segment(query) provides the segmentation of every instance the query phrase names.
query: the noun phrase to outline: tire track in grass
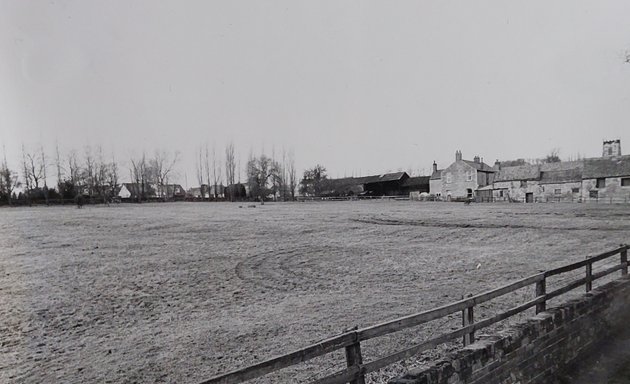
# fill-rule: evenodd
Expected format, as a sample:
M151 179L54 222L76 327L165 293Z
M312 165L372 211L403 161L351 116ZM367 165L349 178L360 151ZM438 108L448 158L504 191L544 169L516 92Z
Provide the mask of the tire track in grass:
M338 253L328 247L309 246L307 256L297 248L281 248L277 250L260 253L237 263L234 269L236 275L240 280L253 282L255 285L278 291L287 291L294 290L309 291L326 289L327 290L334 289L337 285L334 278L336 274L329 268L321 268L322 264L326 265L326 260L322 263L317 263L318 256L328 252L332 255Z

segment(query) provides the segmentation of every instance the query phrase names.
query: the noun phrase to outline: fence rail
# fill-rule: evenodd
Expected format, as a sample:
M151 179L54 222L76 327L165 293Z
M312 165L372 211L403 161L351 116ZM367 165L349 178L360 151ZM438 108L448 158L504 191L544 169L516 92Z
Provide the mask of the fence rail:
M592 282L620 270L622 276L628 275L628 245L623 245L618 248L565 266L545 271L492 290L462 299L447 305L402 317L365 328L349 331L290 353L277 357L203 381L202 384L236 384L274 372L338 350L345 349L347 368L313 382L319 384L339 384L343 383L364 384L366 374L410 357L441 344L462 337L465 345L475 341L475 332L536 306L536 313L545 311L547 301L582 286L589 292L592 288ZM447 316L462 311L462 328L435 337L392 354L364 364L361 352L361 342L396 332ZM535 284L535 298L491 317L475 322L474 306ZM585 276L550 292L546 288L547 278L580 269L585 267ZM593 264L616 255L620 255L620 263L593 274Z

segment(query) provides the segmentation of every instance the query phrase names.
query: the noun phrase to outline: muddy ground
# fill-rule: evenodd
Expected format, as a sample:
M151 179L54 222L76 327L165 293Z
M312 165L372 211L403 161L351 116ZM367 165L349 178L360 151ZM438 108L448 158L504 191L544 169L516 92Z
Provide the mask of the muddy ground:
M0 382L33 383L173 382L195 383L219 373L269 358L339 333L353 326L366 326L457 300L464 294L481 292L532 274L614 248L630 240L630 206L583 204L479 204L372 201L368 202L279 203L247 208L247 204L188 203L71 207L0 208ZM364 362L396 350L437 330L444 331L458 326L460 320L455 316L399 335L385 337L364 345ZM338 353L281 372L258 382L303 382L344 366L343 354ZM478 308L476 316L511 307L515 300L533 296L533 288ZM381 382L412 364L423 364L423 356L371 376L372 382ZM447 346L429 354L443 352L454 346Z

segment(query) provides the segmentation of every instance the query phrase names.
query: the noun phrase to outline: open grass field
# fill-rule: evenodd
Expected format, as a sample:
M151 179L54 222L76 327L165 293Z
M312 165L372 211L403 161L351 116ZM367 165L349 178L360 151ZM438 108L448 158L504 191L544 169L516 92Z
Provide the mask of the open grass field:
M173 382L191 383L307 345L355 326L366 326L454 301L469 293L478 293L529 275L614 248L630 240L630 206L573 204L492 204L424 203L405 201L374 201L268 204L251 209L240 203L188 203L71 207L0 208L0 382L33 383ZM363 360L395 350L436 330L447 330L461 321L454 316L450 321L432 323L414 333L380 338L378 343L366 343ZM260 382L301 382L345 364L341 353L328 359L322 358L267 378ZM404 364L371 378L374 382L405 368ZM509 307L509 301L485 306L488 311Z

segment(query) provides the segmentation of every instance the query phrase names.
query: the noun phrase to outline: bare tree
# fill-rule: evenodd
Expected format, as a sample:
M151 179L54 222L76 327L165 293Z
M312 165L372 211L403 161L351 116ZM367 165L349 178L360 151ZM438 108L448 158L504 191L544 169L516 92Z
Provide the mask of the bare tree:
M288 156L285 148L283 146L282 153L282 161L280 167L281 176L280 181L281 179L280 189L281 193L281 197L284 202L288 200L289 193L288 188L289 190L288 169Z
M112 198L117 192L119 183L118 172L118 165L114 155L112 153L112 159L107 169L107 181L110 187L110 194Z
M231 142L226 145L225 151L226 183L228 188L227 192L229 196L230 201L234 201L234 190L236 165L235 158L234 148L234 144Z
M132 179L136 185L134 187L135 191L130 191L132 194L135 193L138 202L140 202L147 199L148 192L149 174L149 168L147 164L146 158L146 154L143 150L142 156L138 158L131 158L131 166L130 171Z
M210 184L212 179L211 178L211 169L210 154L208 145L207 142L205 146L204 167L206 179L208 186L208 194L209 198L211 197Z
M80 180L80 165L79 167L77 152L74 150L72 150L68 153L67 160L69 175L69 180L71 185L72 191L72 196L75 197L79 194L79 190L83 185Z
M251 153L247 165L247 172L248 182L250 189L250 193L253 198L259 200L264 204L264 197L266 196L272 191L273 185L270 186L270 182L278 174L278 165L270 158L263 154L259 157L255 157Z
M10 169L8 165L6 154L6 150L3 145L3 160L2 165L0 168L0 193L1 197L5 199L10 206L12 203L12 191L15 181L13 173Z
M173 171L175 166L179 159L179 152L175 151L172 156L165 150L156 150L154 157L151 161L151 166L155 174L156 182L158 189L158 193L163 196L165 201L172 196L168 196L168 182L169 176Z
M204 181L203 150L201 146L198 149L196 163L196 174L198 183L200 187L200 191L202 199L205 197L203 187Z
M22 144L22 169L24 182L25 192L26 197L30 205L30 198L33 180L30 172L28 160L24 144Z
M222 173L221 169L220 160L218 162L216 154L215 146L213 144L212 157L212 168L214 187L214 195L215 201L219 196L219 187L222 183Z
M49 205L49 196L47 184L47 165L46 156L44 150L43 145L40 145L40 150L39 167L41 170L42 179L43 183L43 192L46 204L47 205Z
M327 180L327 172L325 167L318 164L311 169L305 170L303 177L300 183L300 194L308 196L320 196L320 195Z
M107 176L108 172L109 164L105 161L102 148L99 144L96 149L96 153L94 165L94 184L95 190L98 195L104 202L108 202L111 195L111 186L107 183L108 178Z
M289 189L292 201L295 200L295 194L297 187L298 180L297 179L297 172L295 166L295 160L293 151L290 151L288 158L288 179Z
M57 189L62 200L62 205L63 203L63 197L62 193L63 189L62 168L60 152L58 142L56 142L55 145L55 164L57 172Z
M39 190L39 185L44 175L42 166L38 159L36 155L30 153L26 153L27 165L28 169L28 173L32 182L31 185L35 190Z
M551 163L560 162L561 160L559 156L559 148L555 148L551 150L551 151L546 157L543 161L543 162L547 163Z
M90 146L86 146L84 149L85 162L84 173L83 179L84 179L87 185L88 193L89 197L92 198L94 194L95 190L95 175L96 161L92 153L92 150Z

